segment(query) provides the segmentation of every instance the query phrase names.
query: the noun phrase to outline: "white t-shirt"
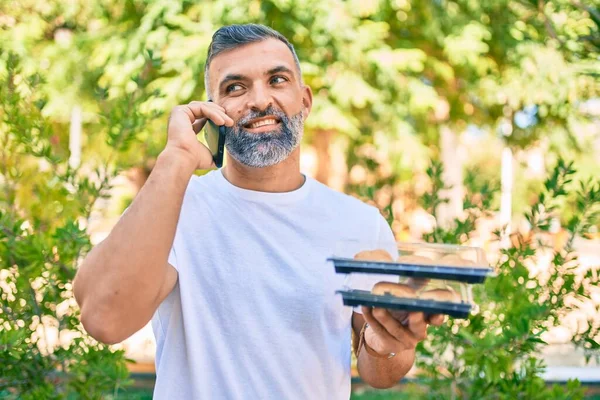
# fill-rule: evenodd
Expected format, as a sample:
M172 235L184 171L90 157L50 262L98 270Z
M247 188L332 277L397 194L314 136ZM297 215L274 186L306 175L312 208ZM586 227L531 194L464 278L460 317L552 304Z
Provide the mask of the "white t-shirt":
M334 254L351 257L366 247L375 248L394 243L393 233L377 209L347 195L337 192L310 178L297 190L285 193L266 193L241 189L228 182L219 169L201 177L192 177L186 191L169 263L178 270L178 283L154 314L152 324L157 343L155 399L328 399L346 399L350 398L351 328L352 308L344 306L336 290L350 287L370 290L375 278L354 274L350 276L336 274L332 263L325 260ZM348 254L339 254L338 240L357 240L356 245L340 247Z

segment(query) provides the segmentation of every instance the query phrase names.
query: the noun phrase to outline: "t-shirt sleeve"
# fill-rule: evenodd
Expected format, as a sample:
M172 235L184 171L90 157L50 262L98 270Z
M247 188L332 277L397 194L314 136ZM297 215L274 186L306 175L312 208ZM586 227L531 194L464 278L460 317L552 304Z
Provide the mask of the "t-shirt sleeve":
M378 214L377 231L377 238L375 242L375 249L384 249L396 260L398 256L398 250L394 234L387 222L381 214ZM353 273L350 280L350 285L352 289L371 291L375 284L382 281L394 282L398 282L398 277L391 275L380 275ZM362 314L361 306L355 306L352 311ZM364 249L367 250L374 250L372 249Z
M174 242L170 250L168 258L168 263L172 266L177 270L178 270L178 266L177 261L175 250L175 244Z

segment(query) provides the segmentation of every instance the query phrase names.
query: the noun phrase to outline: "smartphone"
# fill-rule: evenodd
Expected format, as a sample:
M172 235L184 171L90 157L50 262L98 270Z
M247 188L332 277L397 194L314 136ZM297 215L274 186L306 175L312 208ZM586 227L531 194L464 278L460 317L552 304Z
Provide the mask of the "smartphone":
M217 168L221 168L223 163L224 156L225 140L225 126L219 126L210 120L208 120L204 128L205 132L205 137L208 147L212 154L214 162Z

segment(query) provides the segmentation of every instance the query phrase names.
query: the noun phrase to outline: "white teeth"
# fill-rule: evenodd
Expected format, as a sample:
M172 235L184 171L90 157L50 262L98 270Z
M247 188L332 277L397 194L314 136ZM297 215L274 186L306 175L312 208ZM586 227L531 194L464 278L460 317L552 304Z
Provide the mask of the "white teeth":
M251 124L250 127L252 129L267 125L273 125L277 123L278 122L274 119L265 119Z

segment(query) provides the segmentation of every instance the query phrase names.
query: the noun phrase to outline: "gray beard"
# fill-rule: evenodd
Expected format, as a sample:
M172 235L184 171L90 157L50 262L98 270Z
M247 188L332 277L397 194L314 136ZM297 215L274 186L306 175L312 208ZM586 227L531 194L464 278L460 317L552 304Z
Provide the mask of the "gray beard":
M303 121L302 112L290 117L279 110L270 107L266 110L259 113L253 112L241 119L234 127L226 128L226 136L225 145L228 152L235 160L246 166L256 168L262 168L275 165L286 159L299 145L303 134ZM253 119L271 115L276 116L281 122L280 128L269 132L255 133L248 132L243 126Z

